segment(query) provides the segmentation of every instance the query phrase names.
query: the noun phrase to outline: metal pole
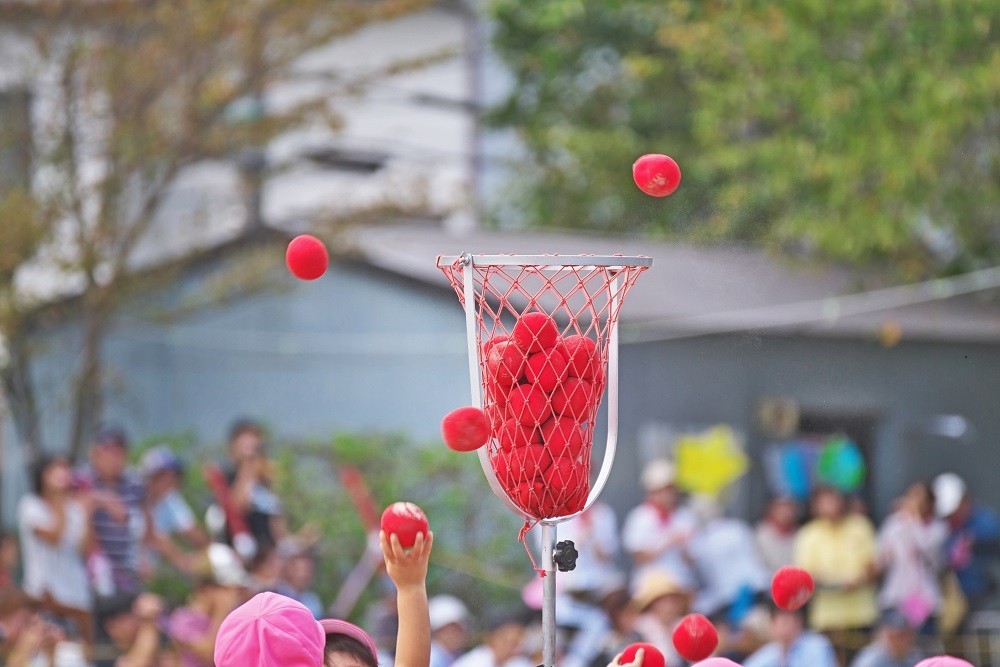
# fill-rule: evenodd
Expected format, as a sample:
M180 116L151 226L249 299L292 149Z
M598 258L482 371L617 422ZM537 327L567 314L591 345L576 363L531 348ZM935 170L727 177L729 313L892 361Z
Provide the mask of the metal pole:
M555 524L541 523L542 557L542 564L545 574L543 581L542 633L543 647L543 667L554 667L555 663L556 643L556 569L553 557L557 538L557 528Z

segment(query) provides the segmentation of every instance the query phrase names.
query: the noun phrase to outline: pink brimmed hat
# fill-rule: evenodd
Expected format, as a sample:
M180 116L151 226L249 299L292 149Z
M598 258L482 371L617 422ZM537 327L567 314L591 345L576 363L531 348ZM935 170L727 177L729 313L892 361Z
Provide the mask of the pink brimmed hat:
M217 667L322 667L324 663L325 634L323 629L304 605L288 597L269 592L259 594L230 613L220 627L214 651L214 662Z
M359 627L346 621L335 619L324 619L319 622L325 635L336 634L341 634L356 640L369 649L377 662L378 656L376 647L372 639L369 634Z

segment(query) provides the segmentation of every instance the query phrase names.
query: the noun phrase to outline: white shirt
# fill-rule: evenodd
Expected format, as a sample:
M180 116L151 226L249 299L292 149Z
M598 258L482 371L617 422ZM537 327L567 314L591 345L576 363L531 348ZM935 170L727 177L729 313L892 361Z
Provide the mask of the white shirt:
M41 598L48 592L55 602L67 607L86 610L91 609L91 595L83 553L88 518L83 508L77 501L67 501L65 525L58 546L52 546L34 533L37 528L47 529L54 526L56 519L49 505L36 495L28 494L21 498L18 507L19 532L21 537L24 578L23 588L26 594L34 598Z
M630 553L658 551L668 542L683 534L692 535L697 523L693 514L685 508L677 508L665 520L658 509L647 503L643 503L631 511L626 518L623 529L623 545ZM646 572L652 569L665 569L683 585L693 588L697 583L690 565L686 559L684 547L674 547L661 554L659 558L644 565L635 567L633 574L633 583L640 581Z
M887 567L879 597L879 603L882 608L898 607L904 605L910 598L919 597L934 611L941 605L942 597L937 574L944 565L944 547L948 532L947 524L936 519L926 523L915 518L896 513L886 519L877 537L879 561Z
M620 553L617 519L613 510L605 504L597 502L580 515L557 526L557 541L571 540L579 553L575 569L558 575L557 584L560 591L595 591L612 580L619 572L616 561ZM535 531L539 548L541 545L541 531Z
M492 649L484 644L469 651L453 663L452 667L533 667L529 660L521 656L516 656L510 659L502 665L497 665Z
M689 550L701 576L703 586L694 602L694 611L709 615L733 603L744 586L755 592L765 591L769 583L769 573L755 549L752 531L746 523L734 518L716 518L701 527L691 541Z

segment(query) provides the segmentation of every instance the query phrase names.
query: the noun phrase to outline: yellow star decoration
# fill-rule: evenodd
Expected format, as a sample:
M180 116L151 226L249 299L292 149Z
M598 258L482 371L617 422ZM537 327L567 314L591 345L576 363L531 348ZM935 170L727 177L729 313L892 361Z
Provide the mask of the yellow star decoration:
M748 459L740 447L734 431L726 426L716 426L700 434L691 434L682 436L677 440L675 458L676 462L678 487L687 492L714 495L744 474L748 468Z

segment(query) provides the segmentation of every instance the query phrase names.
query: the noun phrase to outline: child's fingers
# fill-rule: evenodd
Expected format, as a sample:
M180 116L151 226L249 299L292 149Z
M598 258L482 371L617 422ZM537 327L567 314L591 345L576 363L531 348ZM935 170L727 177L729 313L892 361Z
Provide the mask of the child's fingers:
M390 537L392 547L392 551L393 555L396 560L402 560L405 556L405 551L402 546L400 542L399 538L397 534L393 533Z
M386 535L385 531L380 531L379 536L379 544L382 551L385 559L388 560L393 557L392 549L387 535Z
M424 547L422 554L421 554L424 559L428 558L433 546L434 538L433 532L429 530L427 533L427 538L425 542Z

